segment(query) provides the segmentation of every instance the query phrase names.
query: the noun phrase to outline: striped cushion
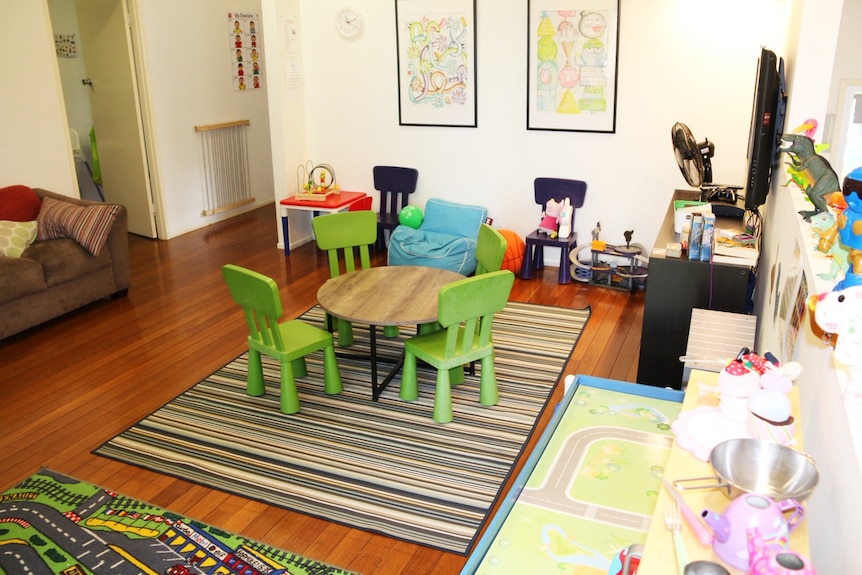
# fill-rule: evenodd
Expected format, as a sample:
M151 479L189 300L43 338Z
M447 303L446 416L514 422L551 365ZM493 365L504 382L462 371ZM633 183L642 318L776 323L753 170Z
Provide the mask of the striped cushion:
M119 204L111 204L88 206L81 206L61 201L49 197L44 199L37 219L38 225L38 240L46 240L66 238L71 238L93 255L97 256L106 242L113 223L120 208Z

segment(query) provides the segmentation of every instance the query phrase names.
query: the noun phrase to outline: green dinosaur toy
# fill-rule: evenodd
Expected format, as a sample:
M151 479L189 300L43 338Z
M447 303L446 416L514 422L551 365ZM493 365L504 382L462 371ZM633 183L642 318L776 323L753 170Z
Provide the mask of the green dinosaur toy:
M791 167L797 172L804 174L805 179L799 179L806 184L804 191L814 205L815 210L802 210L798 213L808 222L813 215L827 211L827 196L832 193L841 190L837 174L826 159L816 153L814 142L811 138L798 134L783 134L782 139L790 144L785 147L780 147L779 151L788 153L791 157Z

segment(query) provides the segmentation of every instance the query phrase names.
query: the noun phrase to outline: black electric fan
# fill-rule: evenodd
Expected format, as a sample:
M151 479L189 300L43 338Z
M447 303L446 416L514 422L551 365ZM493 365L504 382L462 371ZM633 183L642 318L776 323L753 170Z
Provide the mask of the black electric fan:
M698 143L687 125L677 121L672 127L671 134L674 152L680 171L689 185L701 189L701 201L736 203L737 199L736 190L742 188L738 186L732 186L716 185L712 183L712 171L711 160L715 152L715 145L707 139Z

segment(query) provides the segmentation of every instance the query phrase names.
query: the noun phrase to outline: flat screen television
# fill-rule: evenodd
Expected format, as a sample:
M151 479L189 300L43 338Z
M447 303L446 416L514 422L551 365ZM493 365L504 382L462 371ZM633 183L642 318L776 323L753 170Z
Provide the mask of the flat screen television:
M748 145L748 169L745 184L745 209L754 210L765 203L771 184L771 175L778 161L778 150L783 132L786 103L786 96L783 59L778 58L774 52L763 48L758 61Z

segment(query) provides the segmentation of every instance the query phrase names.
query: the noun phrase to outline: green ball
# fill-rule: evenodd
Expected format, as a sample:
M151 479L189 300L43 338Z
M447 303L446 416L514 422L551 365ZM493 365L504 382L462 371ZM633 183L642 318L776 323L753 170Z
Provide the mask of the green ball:
M399 220L400 224L416 229L420 226L424 218L422 211L415 206L407 205L399 212Z

